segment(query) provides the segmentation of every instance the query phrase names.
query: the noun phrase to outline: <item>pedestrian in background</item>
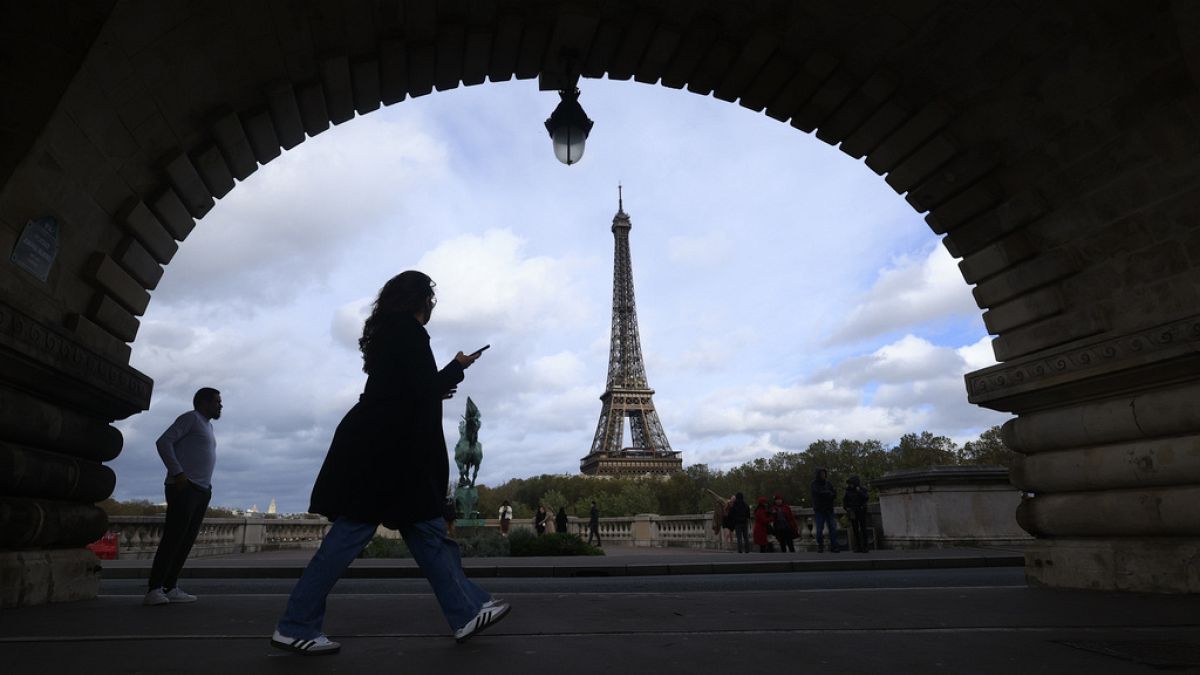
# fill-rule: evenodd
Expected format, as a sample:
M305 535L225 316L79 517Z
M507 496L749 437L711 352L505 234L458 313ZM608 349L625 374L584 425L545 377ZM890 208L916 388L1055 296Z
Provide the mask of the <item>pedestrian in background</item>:
M591 544L594 536L596 546L601 546L601 541L599 529L599 523L600 513L596 502L592 500L589 513L589 524L588 543Z
M211 420L220 419L222 408L220 391L204 386L193 395L193 410L183 413L156 441L157 450L166 468L165 493L167 507L162 536L154 557L149 579L149 588L142 603L148 606L194 602L197 598L177 587L178 578L201 527L212 493L211 479L215 463L216 442Z
M768 537L771 524L771 518L767 503L767 498L764 496L760 496L757 501L757 505L754 512L753 541L759 548L760 552L765 553L769 552L770 548Z
M738 492L733 499L727 515L732 529L737 541L737 552L742 553L750 553L751 547L748 528L751 514L743 493Z
M815 533L819 552L824 552L823 530L826 526L829 532L830 542L830 551L835 553L840 552L835 513L836 490L827 478L828 472L823 468L818 468L810 487L814 513Z
M545 534L547 527L548 517L549 519L548 513L544 505L539 505L534 518L534 524L537 536L541 536Z
M867 507L869 498L869 491L862 485L857 475L852 475L847 481L846 493L843 498L843 503L850 526L850 544L852 551L866 553L869 549L868 529L870 522L870 515Z
M770 509L770 514L774 535L780 544L781 552L795 552L794 542L797 532L796 520L793 512L782 496L777 494Z
M513 515L513 511L511 506L509 500L505 500L499 510L498 517L499 517L501 534L502 536L507 537L510 528Z
M569 518L564 506L561 505L555 516L555 529L556 533L567 534L569 523Z

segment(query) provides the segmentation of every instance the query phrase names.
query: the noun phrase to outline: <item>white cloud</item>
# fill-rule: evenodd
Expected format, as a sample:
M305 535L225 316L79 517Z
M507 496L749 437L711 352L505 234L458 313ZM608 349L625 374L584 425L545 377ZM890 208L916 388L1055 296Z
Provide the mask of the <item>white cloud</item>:
M935 245L922 257L900 256L891 266L880 271L873 285L857 305L848 312L842 324L834 330L827 342L831 344L846 341L857 341L902 330L910 330L922 324L949 317L978 316L980 312L961 276L954 259L943 247Z

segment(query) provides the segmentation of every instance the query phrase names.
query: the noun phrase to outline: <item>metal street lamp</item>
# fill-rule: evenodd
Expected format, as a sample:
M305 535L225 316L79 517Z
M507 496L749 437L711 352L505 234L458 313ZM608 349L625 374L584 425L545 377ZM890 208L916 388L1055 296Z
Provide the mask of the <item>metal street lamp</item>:
M561 162L568 165L578 162L584 153L585 142L594 124L588 117L578 102L580 92L578 88L559 91L561 101L545 124L553 143L553 147L556 158Z

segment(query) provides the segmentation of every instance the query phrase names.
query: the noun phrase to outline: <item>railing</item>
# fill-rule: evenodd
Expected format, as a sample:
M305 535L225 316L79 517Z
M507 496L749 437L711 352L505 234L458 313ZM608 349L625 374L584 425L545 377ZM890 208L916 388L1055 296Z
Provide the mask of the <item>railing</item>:
M323 519L223 518L205 518L191 552L191 557L198 557L293 548L316 548L328 530L330 524ZM118 533L118 559L152 559L162 536L165 516L114 516L109 518L109 530Z
M331 525L324 519L226 518L206 518L191 552L191 557L198 557L283 549L317 548ZM727 529L714 534L712 512L664 517L654 514L600 518L599 531L602 543L640 547L676 546L698 548L731 549L735 547ZM164 516L117 516L109 518L109 529L119 535L118 555L119 559L148 559L153 557L161 539L164 522ZM793 508L800 533L795 541L796 547L816 547L812 509ZM878 504L871 504L875 545L885 545ZM570 517L568 531L587 539L588 519ZM513 529L533 529L532 520L522 519L513 522ZM499 520L487 519L484 528L499 530ZM382 536L399 536L394 532L380 529ZM841 542L845 542L844 528L839 525ZM845 512L839 508L835 512L841 517ZM554 531L553 523L549 523L549 530Z

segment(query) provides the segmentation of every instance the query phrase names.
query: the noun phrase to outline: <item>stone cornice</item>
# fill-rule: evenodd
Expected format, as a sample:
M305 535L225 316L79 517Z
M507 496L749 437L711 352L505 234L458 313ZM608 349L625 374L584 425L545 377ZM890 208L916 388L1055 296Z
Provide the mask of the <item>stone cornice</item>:
M152 386L151 379L130 366L110 360L77 343L65 330L43 324L0 300L0 382L33 392L46 400L110 419L120 419L148 408Z
M1101 336L1075 342L1048 353L1037 354L966 374L965 379L970 402L989 408L1011 412L1022 412L1136 391L1193 378L1200 374L1200 316L1193 316L1120 336Z

